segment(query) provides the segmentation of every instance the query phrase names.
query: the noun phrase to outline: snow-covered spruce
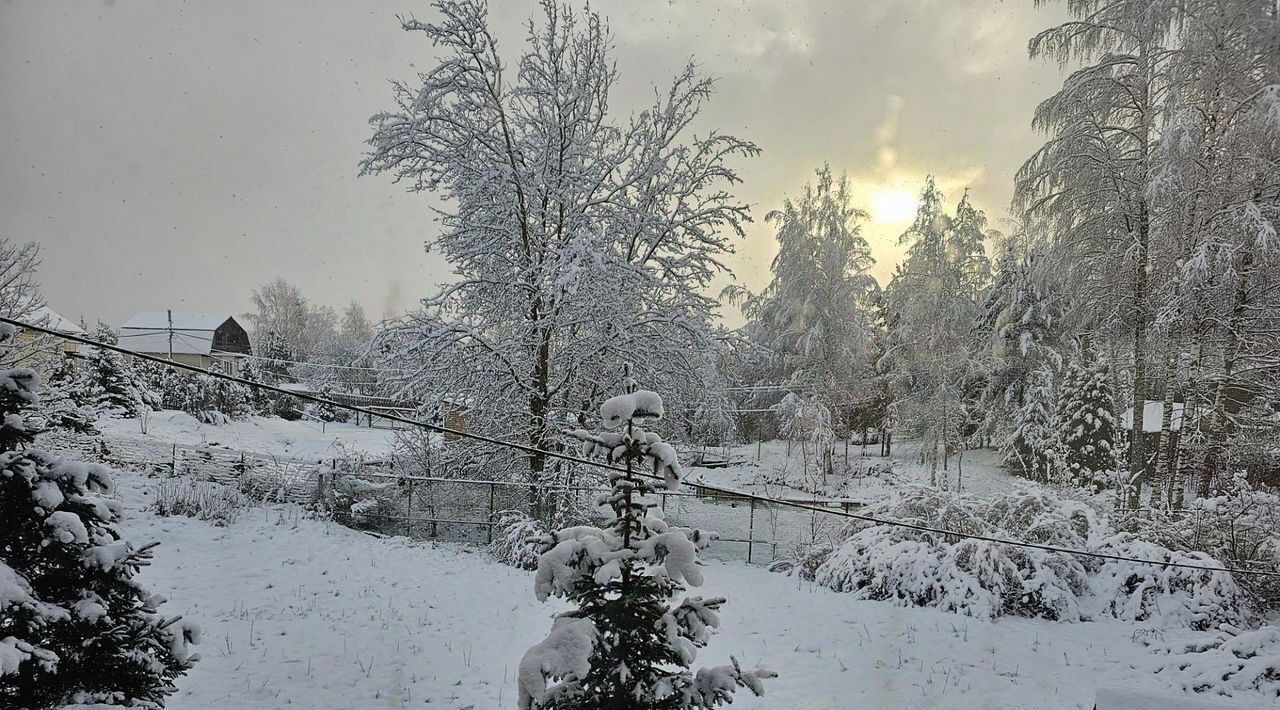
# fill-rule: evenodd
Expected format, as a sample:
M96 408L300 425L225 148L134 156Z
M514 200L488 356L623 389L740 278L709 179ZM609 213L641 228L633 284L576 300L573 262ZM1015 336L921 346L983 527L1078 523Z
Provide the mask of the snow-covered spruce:
M163 598L149 594L133 578L151 557L151 546L135 548L117 531L118 503L102 495L112 485L107 467L62 459L40 451L22 450L34 437L20 412L36 401L37 376L30 370L0 370L0 521L0 652L0 695L7 707L56 708L71 702L159 708L174 689L172 682L199 658L188 648L200 637L197 627L176 617L167 619L155 612Z
M85 365L82 376L82 383L91 395L93 405L106 415L126 418L138 416L141 411L148 408L159 408L159 398L145 386L141 378L129 362L116 352L102 348L92 348ZM107 324L99 323L94 334L95 339L113 345L119 340L114 332Z
M636 474L611 472L612 491L605 498L617 516L606 527L577 526L556 531L552 547L539 558L534 591L541 601L554 596L569 598L578 608L558 616L548 637L525 653L519 668L519 699L521 710L584 709L714 708L731 701L735 690L744 686L757 695L763 694L762 679L775 676L769 670L743 670L738 663L691 672L697 649L706 645L719 620L717 612L725 599L688 597L673 607L668 600L687 586L700 586L703 580L698 564L698 545L709 539L704 533L668 526L650 495L657 489L642 475L651 473L663 478L668 489L677 488L682 472L673 449L656 434L642 430L639 425L664 415L661 397L650 391L634 391L607 400L601 407L601 420L621 431L593 434L580 430L572 434L583 441L583 455L598 454Z
M1061 465L1064 475L1074 485L1100 490L1109 485L1118 465L1115 444L1117 437L1117 425L1114 409L1114 396L1105 365L1092 353L1085 349L1070 363L1063 377L1059 391L1055 418Z
M849 524L842 542L799 565L814 582L867 599L886 600L905 606L927 606L985 619L1008 615L1074 621L1112 617L1132 621L1156 620L1203 630L1219 623L1247 623L1254 602L1228 573L1158 566L1162 561L1208 567L1220 564L1203 553L1179 552L1125 533L1116 533L1085 504L1040 493L1016 493L983 500L923 487L867 509L867 515L936 528L1149 560L1155 565L1100 560L1059 552L1005 545L859 521Z

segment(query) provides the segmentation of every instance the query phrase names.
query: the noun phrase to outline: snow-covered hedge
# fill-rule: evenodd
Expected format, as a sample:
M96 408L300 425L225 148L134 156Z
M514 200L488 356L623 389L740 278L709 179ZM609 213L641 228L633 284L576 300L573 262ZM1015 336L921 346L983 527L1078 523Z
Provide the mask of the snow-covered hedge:
M1115 528L1175 550L1202 552L1235 568L1262 570L1280 570L1280 495L1270 489L1256 488L1250 484L1244 471L1240 471L1219 495L1190 501L1186 510L1174 513L1145 510L1135 515L1117 516ZM1280 579L1268 576L1243 575L1235 580L1265 606L1280 607Z
M1203 629L1218 623L1244 623L1249 617L1253 599L1226 573L1120 562L858 521L845 530L844 539L817 564L800 565L799 573L822 585L868 599L891 601L906 606L929 606L979 618L1006 616L1038 617L1068 621L1113 617L1136 621L1153 620ZM1017 493L984 500L921 487L866 510L867 515L946 530L1163 562L1219 567L1217 562L1203 553L1182 553L1129 534L1116 534L1090 507L1078 501L1058 499L1043 493Z

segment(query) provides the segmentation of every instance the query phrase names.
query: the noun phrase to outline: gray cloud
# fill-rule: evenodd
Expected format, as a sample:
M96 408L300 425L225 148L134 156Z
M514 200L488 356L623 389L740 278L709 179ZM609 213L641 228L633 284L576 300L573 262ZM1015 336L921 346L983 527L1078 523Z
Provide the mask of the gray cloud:
M424 196L408 194L385 178L355 179L370 114L390 106L388 78L408 78L431 63L431 47L397 27L396 13L431 14L426 2L140 2L93 5L65 2L0 4L0 165L0 233L44 246L43 282L50 304L70 317L99 317L117 323L134 311L163 309L243 311L251 288L278 274L298 283L314 300L338 305L355 297L374 313L405 307L450 275L446 263L421 248L436 227ZM824 160L852 175L867 199L876 189L916 189L928 171L955 197L965 185L994 218L1004 213L1015 168L1038 142L1028 128L1032 108L1056 81L1057 69L1032 65L1025 57L1026 38L1058 17L1029 3L853 0L628 3L611 0L592 4L612 22L622 80L614 102L620 111L638 109L690 56L718 80L718 92L697 130L728 130L758 142L765 154L740 166L745 179L740 192L760 217L803 183ZM762 285L775 246L759 220L730 262L742 282ZM534 3L505 1L491 3L504 50L514 56ZM891 271L898 225L867 225L883 276Z

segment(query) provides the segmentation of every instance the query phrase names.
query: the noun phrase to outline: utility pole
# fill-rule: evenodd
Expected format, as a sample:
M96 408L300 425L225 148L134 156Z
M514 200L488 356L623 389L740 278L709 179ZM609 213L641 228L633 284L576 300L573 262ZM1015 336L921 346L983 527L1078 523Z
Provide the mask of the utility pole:
M168 350L169 360L173 362L173 341L174 333L173 329L172 310L168 308L167 312L168 322Z

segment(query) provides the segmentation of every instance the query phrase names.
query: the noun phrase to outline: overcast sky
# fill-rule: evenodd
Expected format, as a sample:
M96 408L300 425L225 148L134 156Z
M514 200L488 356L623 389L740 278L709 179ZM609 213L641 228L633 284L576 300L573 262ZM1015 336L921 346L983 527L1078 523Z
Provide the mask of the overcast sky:
M449 276L447 263L422 249L433 230L427 196L405 193L386 177L356 178L370 114L392 107L388 78L408 79L432 63L433 51L420 34L400 31L396 14L432 15L428 2L231 0L78 2L0 0L0 236L42 244L41 281L48 304L68 317L119 323L138 310L243 313L253 287L278 275L298 284L312 300L337 306L355 298L375 316L401 312ZM1014 172L1040 141L1029 127L1033 107L1058 83L1059 70L1026 59L1027 39L1061 18L1057 7L1036 9L1032 0L866 0L592 2L611 21L621 79L613 105L626 112L646 102L691 56L720 82L701 124L756 141L764 153L737 164L745 180L739 191L758 219L730 262L739 280L754 289L764 285L776 246L762 216L800 188L823 161L850 173L873 220L867 227L882 278L892 270L905 214L926 173L934 173L953 203L966 185L994 221L1005 217ZM523 38L519 26L537 10L533 2L502 0L490 3L498 38L509 57Z

